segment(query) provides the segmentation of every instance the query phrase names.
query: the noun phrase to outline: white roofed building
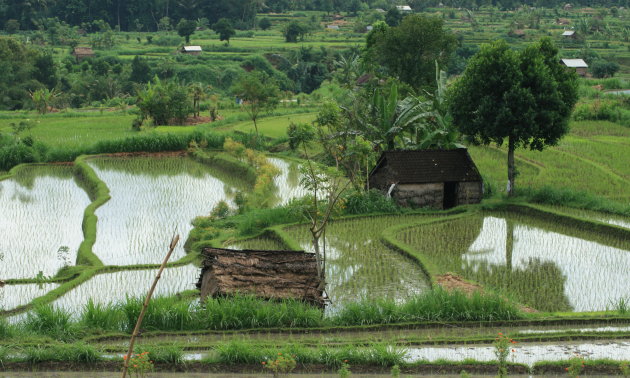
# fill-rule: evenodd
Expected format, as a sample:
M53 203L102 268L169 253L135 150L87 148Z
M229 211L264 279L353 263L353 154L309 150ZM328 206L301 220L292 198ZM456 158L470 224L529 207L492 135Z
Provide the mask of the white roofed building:
M182 53L193 55L200 55L202 51L202 50L201 46L183 46L181 50L181 54Z
M575 69L577 73L581 76L586 76L588 65L583 59L561 59L561 61L566 67Z

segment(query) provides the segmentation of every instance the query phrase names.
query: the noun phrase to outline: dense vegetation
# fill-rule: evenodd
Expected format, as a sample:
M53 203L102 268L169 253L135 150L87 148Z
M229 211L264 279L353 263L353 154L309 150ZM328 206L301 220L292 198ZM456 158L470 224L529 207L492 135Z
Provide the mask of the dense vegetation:
M149 307L140 350L149 350L154 361L181 367L183 349L210 351L205 362L260 365L278 352L291 354L298 362L348 369L348 363L387 366L405 364L405 347L416 344L455 343L493 343L502 327L531 340L610 337L610 331L555 330L526 337L532 325L584 324L628 323L623 280L607 279L627 267L630 168L626 163L630 121L629 97L612 92L630 89L630 57L627 1L599 1L566 3L504 0L409 1L416 14L408 15L386 0L228 1L74 1L0 2L0 65L0 196L7 214L25 214L28 228L14 220L3 237L28 256L10 264L16 253L0 251L1 272L10 302L0 302L2 315L28 312L13 324L0 318L0 364L66 361L95 364L106 362L101 353L122 353L120 339L127 339L143 303L138 299L162 255L160 228L171 228L177 212L187 208L179 227L190 237L177 251L160 284L166 290ZM332 302L325 313L298 301L267 301L246 296L198 301L191 282L198 276L199 249L205 246L309 250L317 237L327 241L329 251L327 289ZM485 202L444 212L402 208L381 193L365 188L365 180L383 150L450 148L467 146L484 179ZM80 241L69 247L53 239L24 236L23 228L36 234L60 225L78 230ZM590 77L578 78L557 63L560 58L583 58L590 64ZM60 206L72 202L78 212L74 223L64 221L65 210L49 220L47 202ZM29 249L47 251L52 244L58 258L43 272ZM505 198L505 159L512 157L510 181L519 176L513 198ZM75 46L91 46L96 56L77 60L71 53ZM474 295L442 290L450 277ZM203 47L199 56L179 52L184 44ZM31 246L19 239L41 239L47 247ZM179 343L169 349L161 339L166 333ZM57 167L19 163L68 162ZM568 27L578 32L575 38L561 37ZM81 156L119 152L123 157ZM510 64L499 66L492 52ZM132 153L164 155L128 158ZM134 253L122 254L127 241Z

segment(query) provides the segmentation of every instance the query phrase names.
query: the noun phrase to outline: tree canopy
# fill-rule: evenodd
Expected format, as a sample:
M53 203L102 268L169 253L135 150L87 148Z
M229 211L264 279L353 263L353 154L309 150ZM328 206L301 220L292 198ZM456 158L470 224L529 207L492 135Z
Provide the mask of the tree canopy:
M213 24L211 28L219 35L221 41L226 41L228 45L230 38L236 34L236 32L231 23L229 19L221 18L217 23Z
M257 121L260 114L265 111L271 111L276 107L279 101L279 87L274 79L264 72L255 70L244 75L242 75L232 88L232 92L237 96L244 101L243 105L246 111L254 123L256 134L258 134Z
M558 51L550 39L544 39L520 52L514 51L502 40L482 45L480 51L471 58L464 73L451 90L450 97L450 108L454 124L475 143L487 144L494 143L500 146L508 138L508 194L513 195L515 174L514 165L514 148L521 147L541 150L546 146L556 144L563 135L567 133L569 116L578 98L576 74L561 65L557 56Z
M385 27L381 25L373 30L367 37L367 48L365 59L385 68L388 74L398 79L416 89L435 89L435 61L442 67L446 67L450 59L451 54L456 47L456 40L454 34L444 28L444 21L440 18L418 14L405 16L399 26L393 27Z
M177 25L177 31L180 36L185 38L186 43L190 43L190 37L195 31L197 26L196 22L191 20L181 19Z

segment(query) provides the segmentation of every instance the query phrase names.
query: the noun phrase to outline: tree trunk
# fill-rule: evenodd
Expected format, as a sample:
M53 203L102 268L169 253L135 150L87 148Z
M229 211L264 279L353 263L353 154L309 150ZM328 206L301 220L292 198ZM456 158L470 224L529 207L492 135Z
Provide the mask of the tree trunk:
M510 135L508 145L508 197L512 197L514 193L515 170L514 163L514 156L515 144L514 137Z
M513 260L514 238L514 224L512 220L506 218L506 258L507 270L511 273L513 269L513 265L512 260Z
M259 134L256 121L256 117L253 117L252 119L254 124L256 135L257 137Z

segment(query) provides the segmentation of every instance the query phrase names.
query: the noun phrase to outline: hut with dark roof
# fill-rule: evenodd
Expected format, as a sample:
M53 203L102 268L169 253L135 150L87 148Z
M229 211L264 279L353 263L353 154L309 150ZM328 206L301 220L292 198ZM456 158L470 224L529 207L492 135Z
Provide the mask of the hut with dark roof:
M465 148L448 150L389 151L382 154L369 177L369 187L381 190L402 206L427 207L446 209L459 205L479 203L483 195L483 187L481 175Z
M265 299L298 299L314 305L322 307L324 303L321 281L317 273L317 262L314 254L301 251L239 250L216 248L204 248L202 252L203 260L201 273L197 285L203 300L209 296L227 296L237 294L252 294Z
M78 62L88 58L93 58L95 55L91 47L75 47L72 52L72 54Z

